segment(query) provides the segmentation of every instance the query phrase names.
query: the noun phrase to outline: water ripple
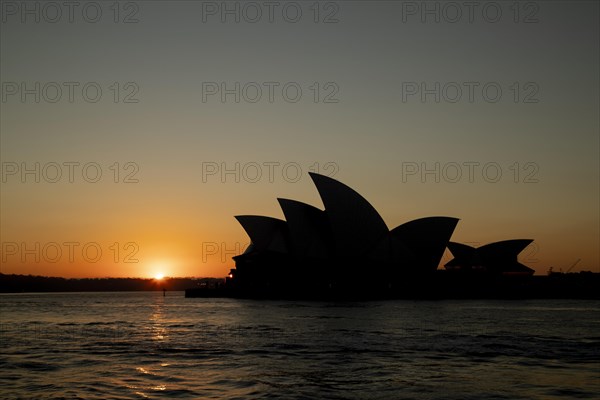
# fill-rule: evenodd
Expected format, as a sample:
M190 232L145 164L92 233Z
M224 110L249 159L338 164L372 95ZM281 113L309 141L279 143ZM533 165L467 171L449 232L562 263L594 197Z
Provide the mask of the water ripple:
M0 296L0 398L72 399L209 398L249 399L268 398L303 399L323 398L340 399L431 399L594 398L600 391L598 364L600 360L600 303L596 301L560 301L544 300L524 302L476 301L425 302L399 301L363 303L281 302L222 299L186 299L176 292L166 297L152 293L124 293L120 295L95 293L91 294L72 294Z

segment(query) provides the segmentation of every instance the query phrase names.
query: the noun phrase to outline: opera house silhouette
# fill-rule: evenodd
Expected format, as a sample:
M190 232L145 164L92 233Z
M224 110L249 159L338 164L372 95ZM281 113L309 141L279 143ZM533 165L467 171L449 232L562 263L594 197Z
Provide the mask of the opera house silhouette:
M325 206L323 210L300 201L278 198L285 220L265 216L243 215L235 217L249 236L251 243L243 254L233 257L235 264L226 281L226 287L241 296L260 297L325 297L329 295L357 297L386 297L411 296L426 293L446 294L450 291L471 290L483 281L504 279L508 276L529 277L535 271L517 262L517 256L532 240L510 240L490 244L477 248L449 241L459 220L453 217L435 216L408 221L390 230L380 215L368 201L351 188L333 178L315 173L309 173ZM437 269L447 246L455 258L445 265L445 270Z
M517 239L515 240L509 240L492 243L476 248L463 244L451 242L448 243L448 248L455 258L444 265L447 270L476 270L481 269L490 272L501 273L505 275L532 275L535 271L518 262L517 257L533 240L525 239Z

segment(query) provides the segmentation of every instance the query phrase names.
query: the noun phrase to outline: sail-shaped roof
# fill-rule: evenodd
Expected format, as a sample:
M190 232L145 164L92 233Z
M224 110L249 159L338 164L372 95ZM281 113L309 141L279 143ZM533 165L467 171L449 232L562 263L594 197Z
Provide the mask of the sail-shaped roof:
M431 271L436 270L452 234L459 220L456 218L439 216L416 219L403 224L393 229L390 233L392 237L392 245L400 243L410 250L416 264L413 268L417 268L421 271Z
M452 242L448 243L448 248L455 257L444 265L449 268L464 267L462 268L483 267L488 270L503 273L525 273L532 274L534 270L518 262L518 254L524 250L534 240L528 239L514 239L490 243L477 248L458 243Z
M314 173L310 174L323 202L334 238L335 247L337 254L361 256L368 253L389 231L387 226L379 214L371 204L353 189L338 181L326 176Z
M235 217L240 223L250 238L253 245L253 249L257 251L273 251L283 253L289 252L289 234L286 221L271 217L254 215L241 215Z
M319 209L311 205L294 200L279 198L278 200L286 219L289 228L292 250L297 256L308 257L325 258L330 254L331 240L331 233L327 218L325 211Z

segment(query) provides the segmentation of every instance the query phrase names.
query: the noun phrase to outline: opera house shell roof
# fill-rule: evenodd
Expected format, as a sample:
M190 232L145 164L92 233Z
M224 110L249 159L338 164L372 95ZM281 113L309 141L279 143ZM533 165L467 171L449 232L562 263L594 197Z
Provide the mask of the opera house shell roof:
M517 254L529 244L531 240L516 240L494 243L477 249L449 241L458 222L457 218L441 216L427 217L406 222L390 230L383 219L371 204L353 189L334 179L320 174L309 173L325 206L321 209L295 200L278 198L285 220L265 216L245 215L235 216L250 238L251 243L244 253L234 257L236 266L229 278L239 284L271 286L293 283L297 286L324 286L356 284L367 277L384 277L384 284L390 286L395 282L407 281L411 278L429 276L436 271L446 248L450 250L456 258L445 265L447 270L468 269L477 266L483 266L489 271L533 271L516 261Z
M251 244L244 254L235 257L238 276L248 279L253 275L261 280L274 275L297 279L307 278L307 273L318 274L331 280L335 276L337 280L359 278L360 274L368 273L405 274L436 270L448 242L459 219L447 217L430 217L407 222L390 231L383 219L371 204L353 189L332 178L314 173L309 173L324 203L324 210L299 201L280 198L279 203L286 220L263 216L244 215L236 217L250 238Z
M495 242L476 248L463 244L451 242L448 243L448 248L455 258L445 264L445 269L474 270L482 269L486 271L507 274L532 274L535 271L518 262L517 257L533 240L529 239L517 239Z

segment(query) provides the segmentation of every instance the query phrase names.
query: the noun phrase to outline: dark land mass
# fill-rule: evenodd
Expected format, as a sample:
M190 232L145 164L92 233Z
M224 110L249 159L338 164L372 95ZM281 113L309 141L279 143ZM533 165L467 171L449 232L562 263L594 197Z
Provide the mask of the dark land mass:
M297 285L289 282L276 285L256 283L251 286L242 287L226 283L223 278L165 278L161 280L136 278L69 278L0 274L0 293L51 292L151 291L185 291L186 297L219 297L265 299L312 300L372 300L395 299L475 299L479 298L502 299L564 298L581 299L600 299L600 273L585 272L575 273L555 273L545 276L497 276L478 274L449 273L445 271L436 271L436 273L420 277L407 279L404 283L393 285L383 284L377 280L366 277L361 282L351 283L342 286L314 284Z
M296 285L292 281L275 285L256 283L249 285L239 285L231 284L197 287L186 290L186 297L223 297L265 299L314 300L374 300L397 299L428 299L432 300L451 299L576 299L600 299L600 273L585 272L575 273L553 273L546 276L505 276L492 274L451 272L440 270L430 274L408 277L400 283L391 284L368 278L355 282L347 282L343 285L304 284Z
M209 287L214 288L224 281L223 279L213 278L164 278L160 280L153 279L131 278L68 278L25 275L0 274L0 293L42 292L76 292L109 291L160 291L164 289L168 291L182 291L186 289L197 287Z

